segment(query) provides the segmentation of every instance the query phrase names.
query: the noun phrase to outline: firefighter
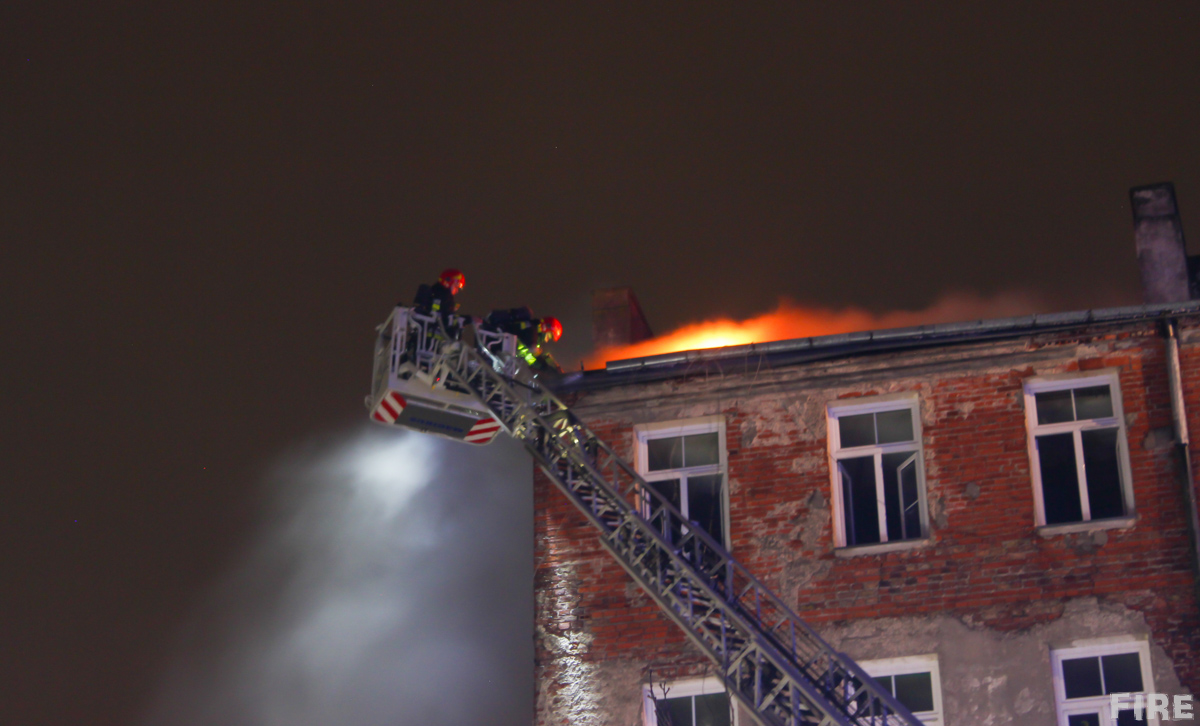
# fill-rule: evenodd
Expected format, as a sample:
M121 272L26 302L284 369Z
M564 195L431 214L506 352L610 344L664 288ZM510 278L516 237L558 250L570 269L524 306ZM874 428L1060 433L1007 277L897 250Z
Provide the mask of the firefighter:
M556 342L561 338L563 331L561 323L557 318L547 317L538 321L535 348L531 351L534 355L534 362L530 363L531 368L537 371L552 371L562 375L563 370L549 352L545 350L543 346L551 342Z
M465 287L465 277L461 271L453 268L448 268L441 273L437 282L432 285L421 285L415 295L413 307L419 313L440 318L447 333L456 334L451 318L459 306L454 300L455 295Z
M543 348L546 343L558 341L562 335L563 329L560 321L552 317L533 319L531 310L527 307L493 311L483 322L484 329L511 334L517 338L517 356L537 372L553 371L560 374L562 370L552 356Z

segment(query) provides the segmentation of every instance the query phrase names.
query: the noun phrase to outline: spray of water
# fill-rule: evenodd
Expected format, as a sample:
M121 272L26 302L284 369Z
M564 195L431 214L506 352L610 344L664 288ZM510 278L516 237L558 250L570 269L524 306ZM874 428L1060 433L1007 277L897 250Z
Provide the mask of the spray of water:
M371 430L300 452L278 468L269 485L277 504L256 545L199 612L181 644L178 657L145 721L145 726L283 726L385 724L393 726L471 723L528 724L532 716L532 542L531 463L522 448L505 437L482 449L403 432Z

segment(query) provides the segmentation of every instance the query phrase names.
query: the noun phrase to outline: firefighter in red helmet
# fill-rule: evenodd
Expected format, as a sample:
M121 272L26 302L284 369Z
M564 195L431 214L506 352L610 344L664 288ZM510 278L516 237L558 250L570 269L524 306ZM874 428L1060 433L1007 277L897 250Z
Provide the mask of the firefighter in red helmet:
M437 282L432 285L421 285L418 289L413 306L418 313L439 317L447 331L453 335L457 334L450 317L457 311L459 306L454 299L455 295L465 287L465 275L460 271L453 268L448 268L441 273Z
M522 345L518 345L518 352L522 354L532 370L541 373L562 374L563 370L557 362L545 347L547 343L556 342L560 339L563 333L563 328L561 323L557 318L547 317L537 321L535 338L532 346L526 348ZM523 354L521 348L525 348Z
M451 295L455 295L465 287L465 275L460 271L453 268L448 268L443 271L439 277L439 284L450 290Z
M561 322L553 317L534 319L528 306L505 310L496 310L488 315L483 324L485 329L512 334L517 338L517 356L536 372L552 371L558 373L562 372L561 368L545 348L545 344L558 341L562 337L563 330Z
M544 342L557 342L561 337L563 332L563 328L561 323L558 319L551 317L540 319L538 326L538 331Z

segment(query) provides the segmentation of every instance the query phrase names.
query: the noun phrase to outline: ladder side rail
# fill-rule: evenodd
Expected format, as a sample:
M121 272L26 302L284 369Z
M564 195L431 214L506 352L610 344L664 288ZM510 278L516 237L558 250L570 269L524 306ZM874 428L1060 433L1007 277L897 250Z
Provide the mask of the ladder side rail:
M725 630L740 632L742 652L734 660L739 663L749 660L753 663L753 679L740 680L724 675L731 692L768 726L805 723L798 718L801 712L811 715L823 714L821 722L840 725L855 723L806 679L795 674L784 678L783 668L768 679L775 684L770 693L764 693L763 663L785 664L788 660L770 644L759 642L754 626L726 613L715 622L707 619L724 603L718 593L712 591L706 579L691 568L677 567L678 579L664 583L659 571L654 579L648 569L638 567L636 541L630 542L611 535L616 530L596 514L588 499L555 462L567 458L552 457L535 445L528 447L542 469L571 497L589 520L609 536L601 538L602 543L625 569L656 601L664 611L709 658L719 664L729 660L722 648L726 643ZM646 524L626 502L622 502L627 522ZM648 531L651 539L663 537L661 530L656 527ZM697 619L697 603L703 610L703 615ZM776 701L786 688L787 696Z
M751 587L743 588L737 598L728 598L727 591L713 593L731 603L741 605L740 614L755 622L759 634L766 635L772 646L779 651L790 653L792 660L816 682L827 681L826 689L841 689L847 693L847 709L854 713L861 713L868 709L879 715L888 713L905 714L902 706L893 700L888 692L878 693L878 687L853 661L832 648L812 632L809 625L781 605L787 617L779 622L788 624L790 638L786 642L778 638L780 627L767 628L763 612L764 599L768 608L779 603L778 598L716 543L701 529L692 527L721 558L721 566L729 565L740 577L750 581ZM669 513L683 521L678 512L653 489L648 489L649 495L659 499L658 513ZM706 587L723 581L713 576L712 570L704 570L699 573L710 578L702 582ZM784 684L780 679L769 697L778 694ZM689 564L703 563L703 556L696 556ZM654 527L655 534L663 534L663 529L673 529L668 527ZM803 636L811 634L814 642L805 644ZM754 594L754 608L748 607L746 602ZM873 703L875 695L883 695L881 704ZM738 659L751 655L751 651L747 650L738 655ZM757 680L760 669L755 667L757 688L761 685ZM717 656L717 663L728 662ZM800 629L801 637L797 638L796 628ZM867 684L856 688L854 684Z
M792 652L795 657L807 656L811 658L819 651L829 653L835 652L811 627L788 608L785 603L726 551L710 534L683 517L676 507L651 486L622 458L571 413L573 425L608 455L627 485L622 487L618 478L618 492L636 503L642 503L642 517L653 524L658 517L664 518L662 529L674 528L673 519L682 527L688 527L688 536L700 540L696 560L698 564L703 561L704 550L717 558L717 564L709 574L716 580L732 585L724 595L727 600L739 603L754 615L760 626L775 637L777 647ZM767 614L779 616L772 626L762 614L765 599ZM564 410L569 409L555 398L555 403ZM756 603L752 606L747 603L752 597ZM794 637L797 630L801 633L799 638ZM717 576L723 569L724 577Z
M799 714L823 713L832 717L831 723L848 724L852 722L817 689L813 688L807 680L781 668L764 677L764 663L787 664L785 656L756 637L756 630L729 612L721 612L721 601L716 594L703 592L705 583L692 572L682 571L683 577L670 584L648 578L648 569L631 566L631 558L620 556L621 552L612 540L603 540L603 545L617 556L618 561L684 631L723 671L723 678L740 701L771 723L792 724L801 723ZM774 682L774 688L765 694L762 685ZM738 673L745 673L747 677L739 678Z
M705 549L719 560L712 579L733 585L724 595L727 601L740 603L758 622L759 627L771 634L776 641L776 647L793 653L793 657L811 659L819 652L836 653L805 621L796 616L776 595L735 559L707 532L684 518L677 508L651 486L619 455L584 424L557 398L547 392L543 395L560 410L568 413L574 427L608 455L619 476L617 491L636 505L642 504L642 518L653 524L661 517L662 523L655 531L687 526L688 536L700 540L700 555ZM761 614L765 601L768 614L780 616L772 626ZM799 639L791 637L795 629L800 632ZM752 607L747 603L752 597L756 602ZM607 478L602 472L596 471L595 475ZM626 486L620 486L620 479L625 479ZM715 573L725 570L723 578ZM788 638L780 637L786 631Z
M565 469L560 465L577 466L578 462L570 462L565 450L548 452L534 444L534 437L523 440L540 467L573 501L591 523L608 535L601 538L602 544L698 647L717 663L721 663L724 655L718 646L725 640L710 637L695 619L696 603L705 601L696 595L706 587L702 577L684 567L678 568L679 579L665 584L660 577L652 578L648 569L636 566L637 540L627 541L611 536L618 529L604 519L590 502L597 498L589 495L590 472L585 472L583 477L572 477L572 468ZM784 726L803 723L786 715L793 708L787 703L781 703L782 708L771 709L770 700L762 698L761 692L754 694L746 693L743 684L725 677L733 693L767 726ZM822 722L844 726L854 722L836 718L840 711L802 678L790 679L779 678L773 696L786 686L803 690L804 712L810 714L830 714L829 718L822 717ZM762 653L763 646L753 642L753 627L742 622L738 628L723 617L718 624L723 629L731 627L744 633L749 652L753 652L758 663L765 657L774 662L785 661L782 653ZM645 523L626 502L622 502L625 522L630 524ZM756 668L755 683L762 683L762 668ZM708 596L713 603L719 601L717 594L709 591ZM655 539L659 533L655 528L646 533ZM548 425L539 415L539 425ZM715 606L705 612L716 610Z
M619 456L574 416L564 404L545 389L518 392L475 352L460 344L452 347L459 353L448 371L495 413L507 431L522 440L543 469L603 533L602 542L649 592L662 591L664 582L637 575L637 562L646 558L650 548L670 560L677 578L663 595L673 592L687 596L687 613L693 615L698 600L707 615L721 610L715 642L724 642L723 631L731 626L745 634L743 649L736 657L738 673L748 661L753 672L753 695L742 692L746 685L734 679L733 690L758 713L773 702L798 715L798 697L803 699L806 712L821 712L841 723L918 723L907 710L842 654L838 653L698 526L687 522L674 506L649 485ZM692 561L669 541L673 532L672 520L688 530L679 543L700 542L693 554L707 549L720 559L715 571L723 569L734 575L723 582L747 583L740 594L721 592L723 581L700 568L701 558ZM729 652L720 653L710 632L704 637L704 624L688 617L677 604L655 598L716 663L730 663ZM804 655L776 633L786 623L790 635L798 627L810 647ZM628 481L628 486L613 485L594 465L601 450L607 455L605 467ZM601 502L625 526L617 526L598 515L596 502ZM779 622L769 626L760 609L765 599L773 615L783 615ZM651 521L643 516L636 501L655 501ZM770 663L769 683L763 684L764 658ZM752 592L756 607L748 608L744 602ZM846 686L852 682L856 687L852 696ZM800 723L793 717L777 723ZM820 691L812 684L828 681ZM661 517L660 527L654 526L653 517ZM751 646L755 652L752 660L746 657ZM629 501L626 492L633 492L635 503ZM626 538L612 536L628 530ZM840 704L832 708L827 696ZM860 713L871 721L855 717Z
M725 668L721 676L736 699L755 715L757 721L768 726L790 726L816 722L813 718L822 718L818 723L843 726L854 722L838 718L838 709L831 704L826 704L824 709L815 710L810 702L827 700L815 689L807 688L804 694L791 692L789 700L774 704L760 700L741 686L741 681L731 675L736 668ZM647 577L645 571L631 566L626 556L607 539L601 539L602 544L625 570L659 606L669 619L673 621L697 647L719 666L723 666L727 661L725 654L726 637L720 637L715 642L697 630L696 624L685 616L678 598L667 597L674 591L662 589L660 582ZM783 687L794 688L807 684L802 680L779 679L777 691ZM721 630L735 630L724 620L720 620ZM743 657L756 655L756 648L752 645ZM800 720L802 711L808 720Z
M592 471L584 466L585 477L573 477L569 453L573 450L558 436L548 435L555 427L536 411L516 415L510 419L500 416L502 426L518 435L543 470L575 503L589 521L608 536L617 528L603 519L589 502L604 498L598 487L587 493L580 490L579 484L592 484ZM611 536L601 537L602 542L623 566L652 596L701 649L717 662L722 661L712 644L696 632L696 624L685 618L679 597L667 596L680 590L693 592L703 586L702 582L686 583L692 587L683 587L683 580L677 581L672 589L662 588L663 582L651 580L630 563L632 552L615 544ZM502 397L516 398L517 394L506 382L487 375L486 366L476 366L460 383L473 390L484 394L485 403L493 403ZM626 524L647 526L623 497L610 494L607 498L621 514L620 519ZM756 712L761 710L751 697L739 693L739 699ZM741 630L747 634L743 641L750 642L754 629L743 624ZM567 408L555 399L542 410L552 410L555 403L562 412ZM790 722L772 718L766 726L784 725ZM659 537L656 529L641 533L653 540ZM825 702L821 710L836 713L836 709ZM558 451L547 448L546 443L558 443ZM696 575L683 566L678 573ZM451 372L461 373L463 368L451 366ZM493 379L489 384L477 380L489 377ZM736 693L740 684L732 683ZM814 697L823 701L819 694L813 693Z
M837 666L841 666L841 662L842 663L848 660L843 656L830 648L826 644L826 652L824 655L829 656L821 659L823 661L829 662ZM877 694L871 692L879 690L872 680L867 680L865 687L857 690L859 695L865 693L869 698ZM558 410L564 412L568 411L565 405L555 399L547 394L548 395L543 396L544 400L542 402L544 406L548 403L557 406ZM824 680L832 681L836 681L840 689L842 683L846 683L850 680L849 676L850 674L843 673L837 675L836 679L827 678ZM754 588L756 590L755 594L757 596L765 593L769 598L777 600L777 598L769 597L773 594L759 583L755 583L762 589ZM578 501L577 504L582 508L588 508L588 504L583 501ZM543 420L541 421L541 425L544 430L552 428ZM668 505L665 509L666 512L674 508L669 505L669 501L664 503ZM796 618L797 622L803 627L807 627L805 623ZM558 480L560 478L553 476L554 471L547 471L552 475L552 479ZM643 482L643 488L650 492L653 492L653 490L646 487ZM702 532L703 530L693 527L692 529L693 531ZM879 712L874 708L875 704L873 702L872 705L871 711ZM895 711L895 708L885 708L886 711ZM899 704L888 704L879 704L880 706L895 705ZM527 444L531 444L529 439L526 438L524 439ZM559 455L558 459L566 458L565 455ZM851 708L854 708L856 704L854 703L849 704ZM628 471L629 471L628 465L622 467ZM679 517L676 511L676 517L682 521L682 517ZM536 450L535 447L531 446L531 451ZM546 438L543 434L542 441L546 440ZM890 693L886 693L885 695L890 697ZM761 627L758 631L761 636ZM597 440L598 445L604 442L600 442ZM616 461L621 461L618 456ZM542 410L548 410L548 407L546 407ZM552 438L548 440L556 440ZM737 564L735 560L733 564ZM563 473L560 470L559 474ZM592 497L593 501L596 498ZM568 494L573 493L569 491ZM563 482L557 482L561 484ZM728 557L727 553L725 557ZM685 563L686 565L691 563ZM854 680L858 680L856 677ZM872 686L876 686L873 689ZM780 689L776 689L777 692ZM900 713L904 713L901 710ZM574 419L573 415L571 418ZM577 419L574 420L577 422ZM819 681L820 679L816 679Z

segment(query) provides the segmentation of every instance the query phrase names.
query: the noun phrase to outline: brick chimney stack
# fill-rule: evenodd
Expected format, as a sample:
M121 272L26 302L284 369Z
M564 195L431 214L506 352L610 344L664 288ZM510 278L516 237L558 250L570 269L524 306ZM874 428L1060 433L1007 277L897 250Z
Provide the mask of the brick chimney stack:
M1188 258L1173 183L1168 182L1132 188L1129 192L1133 214L1136 248L1142 278L1144 302L1148 304L1186 301L1199 296L1192 271L1197 268L1197 258Z
M618 287L593 291L592 305L593 311L593 344L596 349L630 344L651 338L653 335L635 295L630 287Z

